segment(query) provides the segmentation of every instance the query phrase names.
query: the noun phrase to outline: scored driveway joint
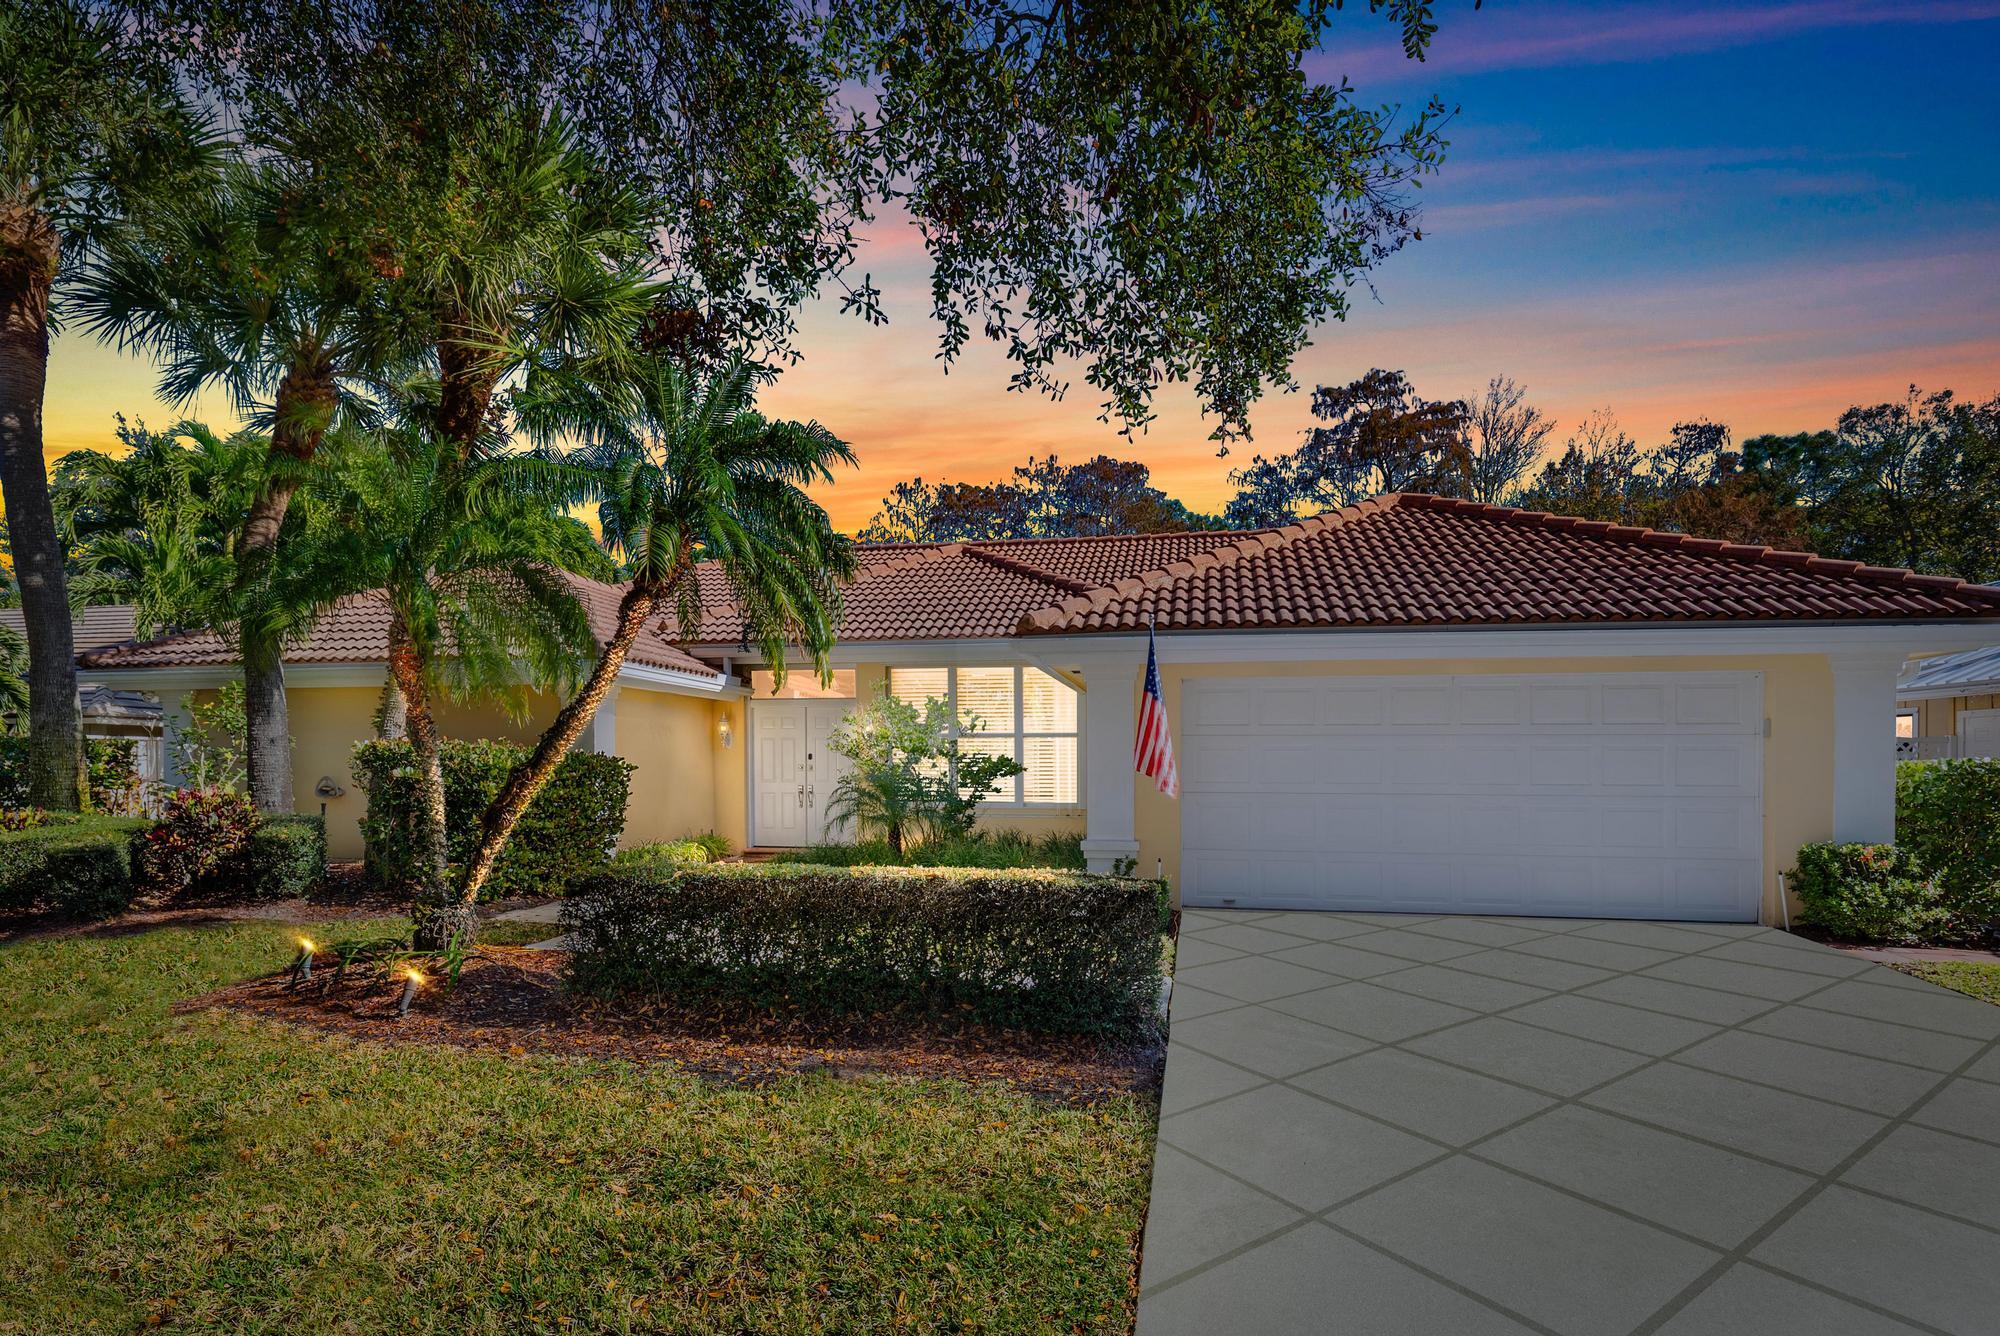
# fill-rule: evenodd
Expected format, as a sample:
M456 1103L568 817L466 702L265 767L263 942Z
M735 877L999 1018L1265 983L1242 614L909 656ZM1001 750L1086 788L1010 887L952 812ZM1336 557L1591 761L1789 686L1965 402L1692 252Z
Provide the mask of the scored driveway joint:
M1195 1332L1541 1332L1548 1336L1701 1336L1705 1333L1989 1332L2000 1301L2000 1007L1995 1007L1802 939L1752 925L1190 909L1183 917L1139 1308L1139 1336Z

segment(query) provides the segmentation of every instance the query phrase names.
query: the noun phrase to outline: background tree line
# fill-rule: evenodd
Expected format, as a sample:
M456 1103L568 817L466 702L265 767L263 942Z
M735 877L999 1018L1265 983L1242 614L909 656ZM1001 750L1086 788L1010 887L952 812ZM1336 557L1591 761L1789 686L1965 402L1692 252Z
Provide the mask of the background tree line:
M940 541L1274 526L1390 491L1420 491L1747 543L1757 543L1986 582L2000 579L2000 398L1962 403L1949 391L1911 391L1900 401L1850 408L1831 429L1735 440L1728 427L1702 417L1675 424L1665 441L1643 447L1606 409L1591 413L1555 444L1556 423L1513 380L1498 376L1473 400L1426 400L1401 372L1375 369L1348 385L1318 387L1312 398L1315 425L1292 452L1257 457L1228 475L1237 492L1219 516L1196 513L1153 487L1145 464L1101 456L1078 466L1037 459L995 484L928 483L921 478L897 485L860 537L864 540Z

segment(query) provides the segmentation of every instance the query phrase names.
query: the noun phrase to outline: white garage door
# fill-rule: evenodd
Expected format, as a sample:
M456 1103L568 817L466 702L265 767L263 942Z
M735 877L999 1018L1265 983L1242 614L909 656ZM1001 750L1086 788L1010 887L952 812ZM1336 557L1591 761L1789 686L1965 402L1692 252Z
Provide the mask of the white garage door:
M1756 920L1761 896L1763 688L1756 673L1210 679L1186 682L1182 704L1183 899L1191 905L1735 920Z

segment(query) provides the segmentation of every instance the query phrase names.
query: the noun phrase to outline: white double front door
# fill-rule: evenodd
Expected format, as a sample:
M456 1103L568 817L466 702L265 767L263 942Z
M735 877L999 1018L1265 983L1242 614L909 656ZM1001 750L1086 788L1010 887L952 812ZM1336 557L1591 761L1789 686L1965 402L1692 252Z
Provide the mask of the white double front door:
M852 838L852 833L828 822L827 813L847 764L828 746L834 728L854 706L853 700L769 700L750 703L752 743L752 843L764 847L800 847Z

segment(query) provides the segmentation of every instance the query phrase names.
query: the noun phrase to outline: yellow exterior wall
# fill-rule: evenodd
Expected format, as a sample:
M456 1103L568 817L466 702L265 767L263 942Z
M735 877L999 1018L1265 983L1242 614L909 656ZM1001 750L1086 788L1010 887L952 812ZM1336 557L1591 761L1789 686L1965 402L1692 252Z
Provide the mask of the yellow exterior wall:
M1180 736L1181 684L1191 678L1286 676L1384 676L1731 671L1757 671L1765 674L1765 714L1771 725L1763 755L1765 919L1776 920L1778 873L1790 870L1801 844L1831 837L1833 802L1833 679L1825 655L1771 655L1688 658L1493 659L1162 665L1162 690L1175 737ZM1138 869L1143 876L1162 868L1179 895L1180 803L1159 794L1151 781L1135 776L1135 830L1140 846Z
M339 861L359 860L363 851L359 824L366 811L366 798L350 773L353 746L373 735L373 717L381 692L374 688L291 688L287 691L290 726L293 742L293 777L296 809L305 813L321 810L314 790L322 778L329 778L344 791L340 796L324 800L329 858Z
M1904 702L1898 702L1900 708L1914 708L1918 711L1917 732L1918 737L1945 737L1957 735L1957 714L1963 710L2000 709L2000 694L1984 694Z
M747 770L748 752L745 703L742 697L717 699L709 703L711 748L710 759L710 784L713 806L711 828L726 837L734 849L742 849L748 842L747 822L748 782ZM729 744L725 747L721 741L724 722L728 724Z
M623 844L637 844L676 839L717 828L713 752L717 747L713 704L707 699L622 687L616 702L615 752L634 765Z

